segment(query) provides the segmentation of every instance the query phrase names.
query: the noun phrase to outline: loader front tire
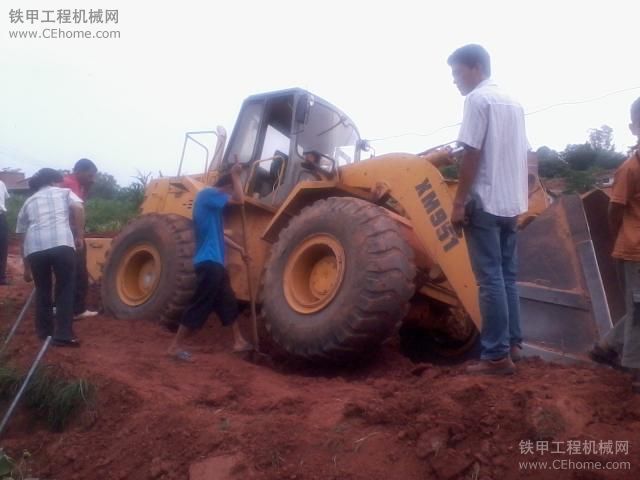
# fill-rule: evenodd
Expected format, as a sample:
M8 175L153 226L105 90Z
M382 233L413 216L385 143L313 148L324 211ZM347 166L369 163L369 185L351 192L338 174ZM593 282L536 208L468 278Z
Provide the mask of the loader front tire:
M169 326L175 323L191 298L195 284L195 276L192 261L194 249L194 238L191 220L177 215L147 214L132 220L119 234L114 240L108 254L103 274L101 293L105 310L120 319L149 319Z
M413 296L415 270L412 250L402 236L399 225L385 209L360 199L332 197L314 203L300 212L281 233L273 248L263 279L262 304L267 329L276 344L293 356L311 361L337 362L354 358L372 350L393 333L395 328L407 313L409 299Z

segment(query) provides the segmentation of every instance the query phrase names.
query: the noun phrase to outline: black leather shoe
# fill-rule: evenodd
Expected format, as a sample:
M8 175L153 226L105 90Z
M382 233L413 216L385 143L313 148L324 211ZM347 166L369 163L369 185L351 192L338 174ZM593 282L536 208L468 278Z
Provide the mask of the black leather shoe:
M74 338L69 340L57 339L53 339L51 343L52 343L53 346L60 347L80 347L80 341L76 338Z
M510 346L510 355L511 359L514 363L522 360L522 353L521 355L522 346L518 344L515 344Z
M609 348L604 348L596 342L593 346L588 352L590 359L596 362L618 368L620 367L620 363L619 356L617 352Z
M633 393L638 394L640 394L640 369L632 369L632 389Z
M509 355L501 359L493 360L481 360L477 363L466 368L466 372L470 374L506 375L510 375L516 373L516 367Z

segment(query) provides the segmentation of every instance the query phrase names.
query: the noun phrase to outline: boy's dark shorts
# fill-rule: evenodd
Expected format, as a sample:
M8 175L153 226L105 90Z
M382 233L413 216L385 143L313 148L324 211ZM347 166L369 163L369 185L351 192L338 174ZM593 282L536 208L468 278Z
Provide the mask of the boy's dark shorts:
M195 264L196 286L192 299L181 317L180 324L194 330L202 328L210 314L215 312L224 326L233 324L239 312L236 298L231 286L228 274L224 266L216 262L207 261Z

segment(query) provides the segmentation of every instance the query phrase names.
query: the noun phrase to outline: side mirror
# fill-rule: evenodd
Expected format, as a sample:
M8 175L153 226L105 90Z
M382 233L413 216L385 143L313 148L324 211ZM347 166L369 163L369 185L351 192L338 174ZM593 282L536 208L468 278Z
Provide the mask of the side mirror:
M368 140L364 139L360 139L357 144L357 148L362 151L367 152L371 149L371 146Z
M307 95L303 95L298 98L296 103L295 116L295 122L298 124L306 124L308 120L309 111L313 101L311 97Z

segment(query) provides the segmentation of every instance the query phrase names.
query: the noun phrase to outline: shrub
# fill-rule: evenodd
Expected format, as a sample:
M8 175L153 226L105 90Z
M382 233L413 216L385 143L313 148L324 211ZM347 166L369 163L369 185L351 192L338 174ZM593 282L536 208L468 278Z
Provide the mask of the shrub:
M584 193L594 188L596 181L595 173L594 170L579 171L571 170L566 175L566 188L564 193Z
M6 201L7 215L7 221L9 226L10 232L15 232L16 222L18 213L24 202L27 197L27 194L12 194L10 198Z
M86 215L86 231L91 232L101 233L108 232L112 232L120 230L130 219L138 214L139 206L143 197L134 189L123 189L115 199L91 198L85 202ZM15 232L17 216L19 211L27 197L24 195L14 195L7 201L7 220L9 224L10 232Z
M138 214L139 204L130 198L119 198L113 199L100 199L102 198L89 199L86 203L86 230L89 232L96 232L98 233L119 231L132 218Z
M586 144L568 145L562 155L563 159L569 166L572 170L581 171L586 171L595 165L598 152L589 144L585 143Z

